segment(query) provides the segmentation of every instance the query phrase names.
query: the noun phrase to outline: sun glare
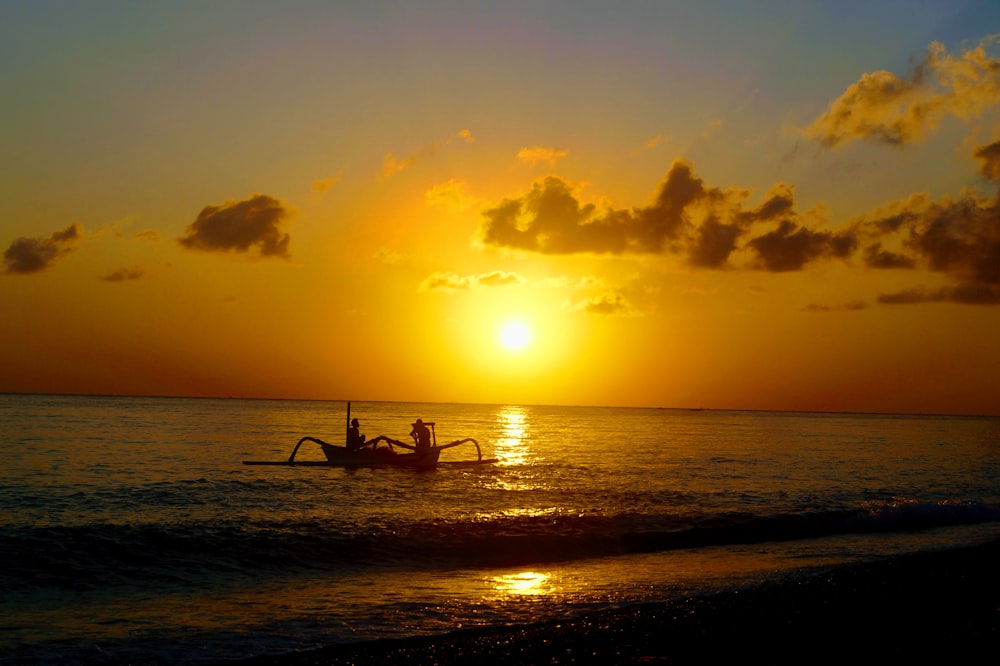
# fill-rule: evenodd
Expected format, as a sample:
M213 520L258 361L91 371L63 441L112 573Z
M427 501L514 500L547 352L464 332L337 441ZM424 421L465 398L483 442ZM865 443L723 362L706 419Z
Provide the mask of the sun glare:
M500 345L505 349L509 351L519 351L527 347L530 342L530 332L527 326L520 322L508 322L501 327L498 337Z

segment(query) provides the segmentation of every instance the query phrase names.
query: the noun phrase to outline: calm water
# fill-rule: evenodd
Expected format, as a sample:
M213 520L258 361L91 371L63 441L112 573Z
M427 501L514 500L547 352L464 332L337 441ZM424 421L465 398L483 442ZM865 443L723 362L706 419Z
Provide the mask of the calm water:
M1000 536L1000 419L557 407L379 403L352 403L364 433L404 439L415 417L435 422L439 444L474 436L496 466L431 470L244 467L241 460L284 460L303 434L341 443L345 429L346 403L0 395L0 663L177 663L277 654L334 643L447 631L462 626L527 622L809 573L843 562L978 542ZM475 457L475 449L462 446L443 452L442 461ZM320 458L319 447L304 445L297 459Z

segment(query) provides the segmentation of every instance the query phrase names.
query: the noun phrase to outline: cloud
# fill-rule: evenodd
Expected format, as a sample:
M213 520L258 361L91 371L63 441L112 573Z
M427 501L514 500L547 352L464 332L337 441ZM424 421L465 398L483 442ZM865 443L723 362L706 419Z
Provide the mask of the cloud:
M914 258L901 253L885 250L880 242L876 242L865 248L863 256L864 263L871 268L886 269L912 269L916 267L917 263Z
M429 207L440 207L455 212L462 212L477 205L480 201L468 193L467 182L451 179L430 188L425 194L425 204Z
M803 309L808 312L814 312L819 313L843 311L859 311L867 308L866 302L861 301L853 301L837 305L830 305L810 304Z
M885 207L871 215L860 218L854 222L857 236L877 239L864 251L863 258L866 265L872 268L925 268L930 271L945 274L961 285L1000 285L1000 195L989 198L967 191L957 198L944 197L935 201L915 196ZM896 240L900 250L891 252L881 249L883 240ZM978 296L964 292L951 297L969 300L982 300ZM928 301L927 294L920 298Z
M435 155L439 149L439 143L435 141L412 153L403 158L398 158L392 153L387 153L384 157L380 174L385 177L391 176ZM465 143L475 143L475 138L469 129L462 129L444 140L445 145L458 141Z
M635 314L635 311L625 298L619 294L604 294L588 298L568 306L569 311L574 312L582 312L586 314L609 316L615 315L628 316Z
M822 257L831 257L846 258L856 249L856 240L852 234L834 234L801 227L789 220L783 220L777 229L752 239L748 242L748 246L757 252L759 265L767 270L777 272L801 270L810 261Z
M877 301L883 304L892 305L943 302L951 302L969 305L1000 305L1000 287L992 285L976 284L965 284L954 286L947 286L935 289L918 287L891 294L880 294Z
M39 272L48 268L60 257L66 254L74 249L73 245L82 237L82 227L78 222L74 222L63 230L52 233L48 238L34 238L22 237L14 240L4 253L4 262L7 274L27 274Z
M290 236L282 231L282 223L291 212L281 201L268 195L256 194L243 201L235 202L229 201L219 206L207 206L201 211L196 220L189 225L179 243L186 248L195 250L248 252L252 248L256 248L262 257L289 257Z
M921 287L917 287L890 294L879 294L877 299L879 303L891 305L908 304L931 302L939 302L948 300L948 289L941 289L931 290Z
M484 244L546 254L594 253L599 254L679 254L692 266L707 268L727 268L733 253L743 247L758 256L757 266L770 270L789 270L801 268L806 262L821 256L842 256L852 248L852 240L832 234L811 231L798 225L793 189L787 184L774 185L757 208L746 208L747 191L734 189L724 191L707 185L696 175L690 162L678 160L671 165L648 206L634 209L598 209L595 205L581 203L573 185L555 176L538 179L523 197L506 200L485 210L480 234ZM757 224L779 225L776 230L740 246L740 241Z
M934 289L918 287L891 294L880 294L878 301L885 304L907 304L946 301L969 304L1000 304L1000 192L990 197L967 190L957 197L943 197L934 201L923 195L916 195L891 203L853 221L852 227L856 236L867 244L861 258L867 267L881 269L922 269L945 276L952 284ZM988 144L973 153L990 166L996 153L995 144ZM892 244L893 250L885 249L884 243Z
M489 287L504 286L512 284L521 284L525 282L524 278L514 273L510 273L502 271L493 271L477 276L475 284Z
M526 280L518 274L501 271L493 271L473 276L462 276L449 272L436 272L424 279L418 288L419 292L450 292L467 290L479 287L498 287L516 284L523 284Z
M313 181L310 188L313 193L317 195L322 196L334 185L342 179L343 175L343 171L341 170L332 176L326 178Z
M974 152L974 157L980 160L980 174L988 179L1000 181L1000 141L997 141L981 147Z
M404 259L403 255L394 249L383 246L381 246L373 253L372 257L378 262L389 265L399 263Z
M537 166L538 163L546 163L550 168L554 168L560 160L568 155L567 151L561 149L538 146L527 148L522 148L517 155L518 160L530 166Z
M920 193L884 205L834 230L822 229L817 207L809 212L810 222L797 212L793 187L782 182L772 186L758 205L748 206L749 190L711 187L698 177L689 161L674 161L646 206L629 209L613 209L582 201L577 186L553 175L536 180L527 193L484 208L479 234L484 245L544 254L589 254L676 256L689 266L705 269L745 269L785 272L803 270L820 259L849 261L858 256L863 267L875 270L924 270L943 275L951 284L946 289L909 291L879 296L879 303L910 303L940 300L973 304L997 304L1000 287L1000 193L988 196L966 189L957 197L932 198ZM980 147L973 153L981 162L982 174L994 179L1000 156L1000 141Z
M381 170L381 174L387 177L406 169L416 163L436 154L438 150L437 144L433 143L402 159L398 159L391 153L387 153L383 159L383 165Z
M902 145L921 141L947 117L970 119L978 116L987 108L1000 102L1000 59L989 56L987 49L1000 42L1000 36L992 36L985 39L976 47L957 55L949 54L940 42L932 42L922 60L915 64L908 76L902 78L883 70L864 74L858 81L848 87L804 133L830 149L857 138L894 145Z
M637 156L653 150L669 141L669 137L662 135L657 135L647 140L638 148L629 151L632 156Z
M103 281L112 282L120 282L136 280L144 276L144 272L138 268L127 269L129 268L124 268L102 276L99 279Z
M703 140L711 140L718 132L723 127L723 120L713 120L708 122L703 130L699 133L699 137Z
M427 292L442 291L447 292L465 290L470 289L474 283L474 278L467 276L462 276L449 272L435 272L423 280L418 288L418 292Z

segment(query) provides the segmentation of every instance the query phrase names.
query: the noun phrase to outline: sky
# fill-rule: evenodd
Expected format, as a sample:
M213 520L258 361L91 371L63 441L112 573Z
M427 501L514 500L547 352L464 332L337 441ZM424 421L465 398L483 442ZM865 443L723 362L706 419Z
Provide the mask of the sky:
M0 1L0 392L22 392L1000 415L1000 5L994 1L532 2L30 2Z

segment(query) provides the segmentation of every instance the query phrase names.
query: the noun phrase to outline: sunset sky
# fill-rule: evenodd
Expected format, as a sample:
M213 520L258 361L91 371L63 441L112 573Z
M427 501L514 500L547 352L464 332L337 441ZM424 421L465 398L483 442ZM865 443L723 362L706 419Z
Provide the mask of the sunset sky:
M66 2L0 2L0 391L984 414L1000 414L1000 5L996 1L765 2Z

